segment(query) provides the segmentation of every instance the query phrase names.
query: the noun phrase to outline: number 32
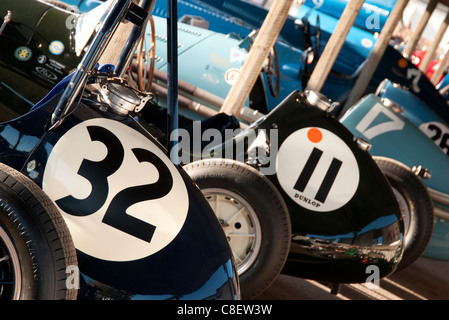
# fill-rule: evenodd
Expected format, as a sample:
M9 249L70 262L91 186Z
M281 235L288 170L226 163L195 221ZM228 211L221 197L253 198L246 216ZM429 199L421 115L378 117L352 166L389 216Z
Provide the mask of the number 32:
M101 222L147 242L151 242L153 236L156 228L155 226L126 214L126 209L136 203L148 200L161 198L169 193L173 186L173 179L168 168L162 160L149 150L135 147L132 151L139 163L148 162L155 166L159 174L159 178L155 183L131 187L124 189L116 194L109 205ZM92 141L98 141L104 144L107 149L107 156L102 160L97 162L86 159L83 160L77 173L89 181L92 186L92 190L88 197L84 199L78 199L70 195L55 201L58 206L63 210L68 213L75 216L88 216L99 210L105 204L109 191L109 187L107 178L114 173L121 167L124 157L124 149L122 144L118 138L110 131L100 126L89 126L87 129Z

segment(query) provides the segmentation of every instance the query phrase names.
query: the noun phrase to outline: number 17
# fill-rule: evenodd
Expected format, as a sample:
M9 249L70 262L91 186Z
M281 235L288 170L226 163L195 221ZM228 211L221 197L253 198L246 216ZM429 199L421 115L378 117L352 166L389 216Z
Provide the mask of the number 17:
M365 136L366 138L371 139L381 134L391 131L402 130L405 124L403 120L402 120L390 110L385 107L380 103L376 103L366 114L363 118L355 128L357 130ZM383 115L389 118L389 121L379 123L371 126L378 117L379 115Z

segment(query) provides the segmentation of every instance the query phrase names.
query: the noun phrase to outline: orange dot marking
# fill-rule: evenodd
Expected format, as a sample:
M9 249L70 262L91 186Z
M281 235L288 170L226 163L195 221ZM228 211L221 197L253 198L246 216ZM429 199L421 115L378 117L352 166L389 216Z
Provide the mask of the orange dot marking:
M398 60L398 66L401 68L406 68L408 64L408 61L405 59L402 58Z
M323 136L321 131L319 129L315 128L311 128L307 133L307 136L309 140L313 143L317 143L321 141Z

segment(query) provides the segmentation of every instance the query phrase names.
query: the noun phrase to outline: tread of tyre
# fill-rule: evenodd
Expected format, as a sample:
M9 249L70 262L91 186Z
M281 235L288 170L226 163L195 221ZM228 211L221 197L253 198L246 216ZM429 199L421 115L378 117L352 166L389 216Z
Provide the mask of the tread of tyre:
M32 181L19 172L5 165L0 163L0 220L0 224L6 225L10 227L7 231L17 246L23 250L20 254L22 255L21 268L28 268L27 274L31 270L34 276L27 280L28 284L26 289L22 289L20 299L69 300L76 299L77 295L76 285L72 288L66 288L67 266L77 266L76 251L69 231L60 213L49 197ZM26 266L26 259L31 265Z
M398 161L388 158L375 156L373 158L390 183L393 189L395 189L403 195L409 203L409 208L412 204L416 208L415 213L410 219L414 219L415 226L405 237L405 241L403 258L398 266L396 271L402 270L411 264L422 255L426 248L432 235L434 223L433 203L423 182L413 173L409 167Z
M247 202L251 204L259 219L262 226L262 237L261 252L251 268L242 275L239 275L241 287L242 299L253 299L267 289L279 275L286 261L290 249L291 229L289 214L286 205L279 192L269 180L253 167L240 162L228 159L205 159L188 164L184 168L201 189L216 187L223 189L225 188L242 196ZM265 221L261 219L270 219Z

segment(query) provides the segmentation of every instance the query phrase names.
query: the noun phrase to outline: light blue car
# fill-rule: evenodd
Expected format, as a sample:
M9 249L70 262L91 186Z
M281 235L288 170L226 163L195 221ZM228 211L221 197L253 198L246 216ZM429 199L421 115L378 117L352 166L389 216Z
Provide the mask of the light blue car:
M345 44L342 49L334 66L334 71L349 75L355 72L370 54L376 42L378 35L383 27L390 12L397 0L387 0L383 1L371 0L365 1L356 19L346 38ZM323 35L322 45L327 44L326 36L333 33L340 18L349 0L306 0L296 13L295 16L298 20L306 17L311 24L316 25L318 21Z
M275 60L279 66L279 92L275 98L268 89L269 81L257 82L253 92L253 97L266 97L254 101L250 95L251 107L265 113L271 110L294 89L304 89L317 59L330 37L348 0L316 1L307 0L294 15L288 17L276 42L277 55ZM367 60L377 38L377 32L382 28L390 11L394 7L395 1L370 1L365 3L341 50L321 91L327 97L343 105L350 93L364 64ZM210 0L179 0L178 5L178 21L190 24L192 29L201 34L201 30L208 30L223 34L236 42L235 46L246 52L250 48L248 37L252 31L260 28L269 9L244 0L229 0L221 2ZM408 68L396 63L401 57L401 53L389 45L365 93L373 93L384 78L388 78L405 86L411 87L413 79L406 73ZM212 47L209 42L203 43L199 38L195 45L191 44L191 51L199 56L208 52L230 56L228 44L215 43ZM162 17L166 17L166 1L160 0L156 2L153 14ZM196 74L179 70L179 77L185 81L197 84ZM202 89L224 97L221 92L209 84L202 83ZM186 39L191 40L181 31L179 35L180 42ZM334 115L339 116L342 109L338 107L333 110ZM195 60L189 62L202 64L203 60ZM246 54L239 54L239 58L243 58Z
M449 127L448 123L449 114L443 107L447 107L446 102L442 105L428 105L411 91L386 79L379 88L377 95L370 95L353 107L342 117L341 122L355 134L364 138L372 144L371 154L392 158L412 168L420 169L424 177L423 181L429 194L433 201L435 216L434 230L428 246L423 255L432 258L444 260L449 260L449 183L449 156Z

